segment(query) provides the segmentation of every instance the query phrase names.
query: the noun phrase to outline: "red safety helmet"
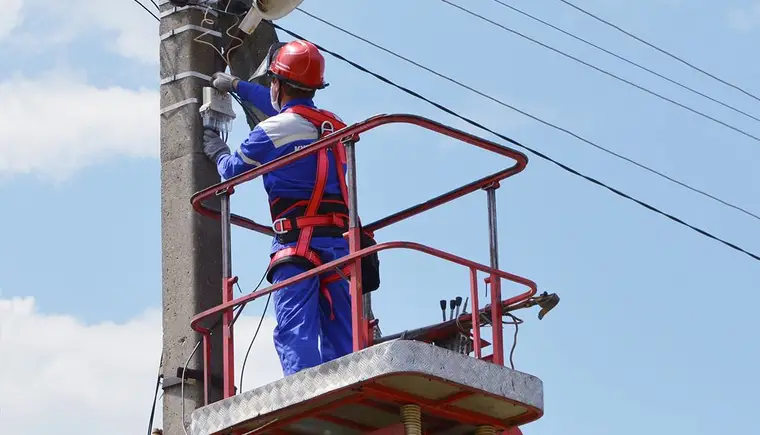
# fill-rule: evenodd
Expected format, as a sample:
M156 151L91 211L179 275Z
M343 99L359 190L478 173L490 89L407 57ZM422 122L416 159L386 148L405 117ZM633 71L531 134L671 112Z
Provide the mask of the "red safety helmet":
M270 52L268 72L275 77L295 87L307 90L322 89L328 85L324 80L325 59L313 43L303 40L296 40L277 47L273 46Z

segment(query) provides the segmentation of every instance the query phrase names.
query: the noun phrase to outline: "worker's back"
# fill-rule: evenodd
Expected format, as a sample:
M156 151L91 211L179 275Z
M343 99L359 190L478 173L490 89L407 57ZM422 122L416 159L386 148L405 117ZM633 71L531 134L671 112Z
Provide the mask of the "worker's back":
M316 128L310 121L295 113L290 113L286 110L295 105L303 105L314 108L313 100L307 99L295 99L285 105L280 113L259 123L255 130L261 129L271 143L267 152L261 156L264 164L303 148L318 140L320 135ZM264 175L264 186L268 194L270 203L280 198L309 199L314 189L317 176L317 155L310 155L280 169ZM325 195L340 195L339 179L336 169L336 163L334 155L328 152L329 167ZM342 169L345 175L345 166Z

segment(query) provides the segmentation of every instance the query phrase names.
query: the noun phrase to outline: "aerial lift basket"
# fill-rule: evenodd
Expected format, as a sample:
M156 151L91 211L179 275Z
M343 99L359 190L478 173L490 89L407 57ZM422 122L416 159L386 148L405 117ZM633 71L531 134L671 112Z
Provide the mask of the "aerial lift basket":
M376 116L333 133L307 147L197 193L192 199L193 208L202 215L221 219L223 242L223 303L193 317L191 327L203 336L205 405L191 413L190 431L192 435L241 434L374 434L378 435L427 434L453 435L502 433L512 435L520 433L518 426L539 419L543 413L543 386L538 378L504 366L503 328L502 317L517 309L538 305L543 308L541 316L559 302L556 295L538 294L536 284L527 279L499 270L495 196L500 181L524 170L528 158L520 152L425 118L412 115L396 114ZM231 272L231 224L269 235L275 234L271 228L230 212L230 198L236 186L339 142L345 147L348 170L347 178L350 212L348 237L351 254L254 293L233 300L233 286L237 279ZM295 282L346 266L351 266L350 285L352 301L353 353L246 392L236 394L234 382L233 309ZM362 227L359 223L356 183L355 146L361 133L389 123L413 124L514 160L514 165ZM458 314L438 324L379 338L374 335L379 320L369 318L361 283L361 273L352 273L360 268L363 257L391 249L410 249L462 266L469 272L471 312ZM380 243L360 249L361 231L374 232L478 190L486 190L488 203L491 264L487 266L419 243L398 241ZM210 383L210 327L201 325L221 318L223 339L223 399L209 404L208 387ZM524 293L503 300L501 294L502 279L527 287ZM489 305L479 306L478 273L483 274L491 290ZM492 326L492 344L480 337L483 324ZM204 203L216 197L221 198L221 209L215 209ZM464 346L452 346L451 342L462 339ZM492 352L486 356L483 350L489 347Z

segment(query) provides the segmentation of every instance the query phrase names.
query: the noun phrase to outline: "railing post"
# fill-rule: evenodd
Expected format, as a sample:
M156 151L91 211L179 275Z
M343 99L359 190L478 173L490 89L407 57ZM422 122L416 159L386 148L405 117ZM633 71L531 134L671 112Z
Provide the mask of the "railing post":
M498 182L485 187L487 195L488 217L489 234L490 256L490 266L497 269L499 268L498 238L497 223L496 196L496 190L500 187Z
M220 192L221 198L222 263L223 283L223 293L222 297L223 303L227 303L233 299L233 287L236 280L232 275L231 224L230 196L234 193L234 189L230 188ZM234 348L233 325L234 314L232 307L223 313L222 326L222 330L223 338L222 343L223 365L223 398L229 398L235 394L234 377Z
M471 315L473 339L474 344L473 349L475 357L479 359L482 357L481 351L480 326L480 316L478 292L477 271L475 268L471 268L470 273L471 293L470 297L472 301L471 311Z
M499 365L504 365L503 334L501 296L501 279L495 275L491 275L491 310L493 342L493 363ZM498 235L497 224L496 191L500 186L498 182L485 187L487 198L489 235L490 262L490 266L495 269L499 269Z
M351 270L350 287L352 314L353 348L354 352L358 351L367 347L369 341L368 332L369 327L367 317L371 307L371 301L368 296L364 301L361 280L361 258L357 258L354 262ZM347 174L346 179L348 196L349 218L349 249L351 253L361 250L361 238L358 205L355 146L355 139L351 137L341 140L346 152Z

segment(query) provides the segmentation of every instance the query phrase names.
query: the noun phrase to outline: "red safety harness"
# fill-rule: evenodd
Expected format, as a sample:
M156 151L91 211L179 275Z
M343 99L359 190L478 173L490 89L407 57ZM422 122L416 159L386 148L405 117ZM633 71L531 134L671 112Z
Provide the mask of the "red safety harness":
M346 162L345 149L341 142L322 149L317 154L317 172L314 189L309 200L298 200L283 198L277 198L270 203L273 227L278 239L282 244L297 241L295 246L282 249L273 254L269 265L268 280L272 282L271 274L274 267L280 264L291 262L302 266L308 270L323 264L320 256L309 247L313 236L342 237L348 230L348 196L343 168ZM304 106L294 106L284 111L298 114L315 125L320 138L347 126L329 111ZM324 194L329 172L328 152L334 153L341 192L340 196ZM326 285L344 278L339 274L334 272L320 276L320 291L330 305L332 320L335 316L332 310L332 300ZM350 265L346 265L341 272L344 277L350 277Z

